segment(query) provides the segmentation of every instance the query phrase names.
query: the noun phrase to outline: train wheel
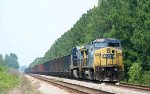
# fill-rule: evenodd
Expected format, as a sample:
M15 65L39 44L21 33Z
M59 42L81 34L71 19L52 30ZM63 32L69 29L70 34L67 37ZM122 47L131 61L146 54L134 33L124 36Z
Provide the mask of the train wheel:
M85 71L84 72L84 78L87 79L94 80L94 72L91 70L87 70Z

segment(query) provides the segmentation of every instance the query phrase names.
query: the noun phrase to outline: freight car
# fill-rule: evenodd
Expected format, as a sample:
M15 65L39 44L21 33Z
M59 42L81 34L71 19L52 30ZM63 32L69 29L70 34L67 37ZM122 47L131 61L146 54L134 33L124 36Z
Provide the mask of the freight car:
M123 76L124 69L124 65L122 59L122 51L121 42L120 40L107 38L108 39L98 39L91 42L91 44L84 46L78 46L72 49L70 55L65 56L52 60L46 62L27 69L26 70L27 73L35 73L49 75L63 76L79 78L86 79L94 80L105 81L117 82L121 80Z

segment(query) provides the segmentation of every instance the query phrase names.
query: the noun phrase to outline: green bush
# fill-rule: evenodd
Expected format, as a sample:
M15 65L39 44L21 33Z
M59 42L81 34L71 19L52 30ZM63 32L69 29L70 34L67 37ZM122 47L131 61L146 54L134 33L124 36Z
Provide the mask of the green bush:
M3 92L4 92L9 89L14 87L19 84L20 80L18 76L17 75L13 75L9 73L8 74L7 68L1 66L0 69L0 91Z
M142 75L142 83L143 85L147 85L150 86L150 71L145 71Z
M150 71L143 71L143 70L140 63L133 63L129 70L128 75L129 75L129 79L128 82L134 84L138 84L150 86Z
M131 67L130 68L129 73L128 71L129 77L129 82L132 83L138 84L142 81L141 77L142 79L141 75L142 77L141 73L142 75L142 68L140 63L133 63Z

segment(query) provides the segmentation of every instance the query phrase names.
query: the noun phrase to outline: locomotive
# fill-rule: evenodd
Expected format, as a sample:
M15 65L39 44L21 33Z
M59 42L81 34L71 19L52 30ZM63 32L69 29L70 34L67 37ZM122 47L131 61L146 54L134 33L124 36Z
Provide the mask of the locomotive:
M37 66L27 68L25 72L28 73L34 73L48 75L61 76L68 77L72 77L84 79L96 80L103 81L116 82L120 81L123 77L124 70L123 57L122 52L121 41L116 39L107 38L105 39L97 39L93 41L88 45L82 46L78 46L72 49L70 55L65 56L52 60L46 62L42 64L36 65Z

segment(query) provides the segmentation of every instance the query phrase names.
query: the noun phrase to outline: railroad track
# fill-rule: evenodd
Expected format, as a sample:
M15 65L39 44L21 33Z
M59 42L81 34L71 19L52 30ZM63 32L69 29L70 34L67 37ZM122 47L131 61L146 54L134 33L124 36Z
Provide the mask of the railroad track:
M105 82L106 85L109 85L117 87L121 88L119 87L124 88L131 89L141 91L146 91L150 92L150 86L148 86L136 85L124 83L120 83L118 84ZM77 80L87 82L91 82L95 84L100 84L103 82L97 81L93 81L80 79L75 79ZM69 79L73 79L73 80L76 78L66 78Z
M31 76L38 79L53 85L66 90L67 91L71 93L86 94L114 94L114 93L103 91L96 89L83 86L75 84L65 82L61 81L59 81L47 78L37 75L31 75L30 73L30 77Z
M115 84L110 83L106 83L106 85L109 85L114 86L120 88L130 89L136 91L134 90L139 91L143 91L150 92L150 86L147 86L135 85L123 83Z
M150 86L135 85L123 83L119 83L121 84L119 86L131 88L141 90L146 91L150 91Z
M134 85L125 83L114 84L116 83L109 83L105 82L106 85L109 85L114 86L119 88L123 88L136 90L141 91L146 91L150 92L150 86ZM87 82L91 82L95 84L100 84L103 82L97 81L85 80L81 79L69 78L66 79L71 79L81 81ZM62 76L62 78L63 78L63 77Z
M89 81L76 79L78 81L74 83L73 83L69 81L69 82L65 80L66 81L59 79L61 77L56 78L40 75L30 74L30 75L46 82L51 84L55 86L63 89L71 93L86 94L113 94L115 93L120 94L120 93L129 94L131 92L135 94L139 93L140 94L144 93L145 94L150 94L150 86L144 86L127 84L121 83L117 84L109 83L103 83L102 85L102 82L94 81ZM81 81L85 82L86 85L86 81L88 85L88 82L93 86L95 87L89 87L87 84L87 86L82 84L80 84L80 81L83 82ZM74 80L75 79L70 79L70 80ZM93 83L94 85L91 84ZM79 80L79 84L78 83ZM102 89L99 89L100 88ZM118 91L119 89L119 92Z

